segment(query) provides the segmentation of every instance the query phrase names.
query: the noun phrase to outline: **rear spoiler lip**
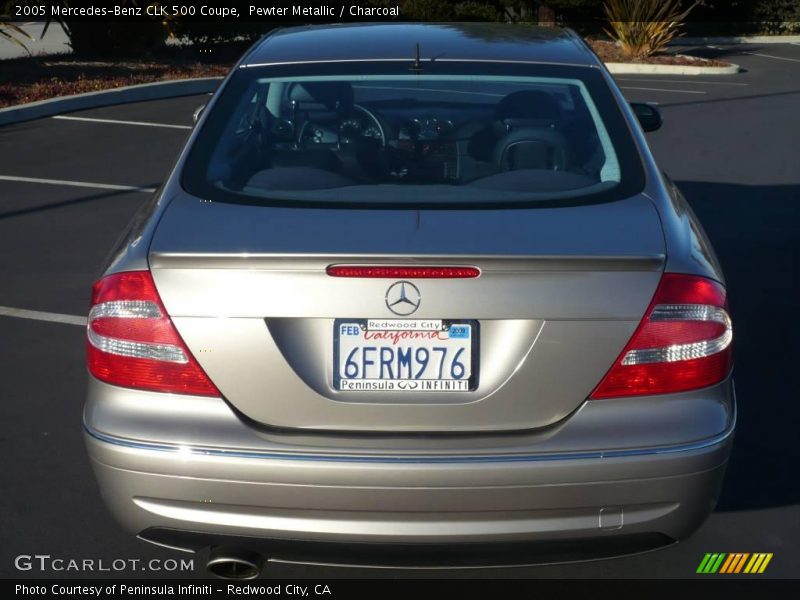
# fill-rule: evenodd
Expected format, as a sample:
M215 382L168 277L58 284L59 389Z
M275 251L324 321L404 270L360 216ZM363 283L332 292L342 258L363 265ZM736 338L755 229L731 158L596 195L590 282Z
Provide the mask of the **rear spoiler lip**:
M428 254L414 257L392 254L372 254L364 255L342 254L220 253L189 253L151 252L149 256L150 267L154 269L239 269L243 268L284 272L318 271L323 275L328 266L333 265L407 266L412 267L445 265L454 267L465 266L478 267L482 273L517 273L551 271L653 271L663 270L666 260L666 254L630 255L545 255L523 256L493 255L440 255Z

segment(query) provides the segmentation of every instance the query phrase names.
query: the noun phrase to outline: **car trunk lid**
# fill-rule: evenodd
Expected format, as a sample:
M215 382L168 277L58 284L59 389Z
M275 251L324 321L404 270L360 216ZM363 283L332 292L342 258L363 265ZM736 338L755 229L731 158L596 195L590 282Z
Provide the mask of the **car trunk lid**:
M664 241L658 216L649 199L639 196L612 203L550 208L487 210L343 210L269 207L202 202L184 194L173 199L155 232L150 251L150 268L165 306L191 351L229 402L254 421L274 427L349 431L487 431L529 429L554 424L582 404L622 349L644 313L660 279L664 263ZM330 277L325 268L336 264L478 267L480 277L453 279L409 279L422 297L417 310L405 318L475 323L476 387L468 391L350 391L335 389L336 320L399 319L388 307L387 294L396 278Z

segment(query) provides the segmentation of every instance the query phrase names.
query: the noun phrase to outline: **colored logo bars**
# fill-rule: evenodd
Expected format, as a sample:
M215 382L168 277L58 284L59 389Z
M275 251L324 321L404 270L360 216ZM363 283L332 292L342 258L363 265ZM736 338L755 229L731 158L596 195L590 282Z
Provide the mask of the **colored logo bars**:
M703 559L697 569L696 573L701 574L749 574L764 573L767 566L773 557L773 553L706 553Z

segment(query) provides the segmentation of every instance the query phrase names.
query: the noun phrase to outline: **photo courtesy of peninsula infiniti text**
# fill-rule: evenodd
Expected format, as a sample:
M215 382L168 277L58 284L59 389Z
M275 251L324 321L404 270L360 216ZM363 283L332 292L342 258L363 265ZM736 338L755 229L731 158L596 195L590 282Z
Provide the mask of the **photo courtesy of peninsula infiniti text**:
M736 412L732 373L733 333L722 272L710 244L687 202L655 162L644 136L663 124L657 107L627 103L605 66L577 35L566 29L493 24L348 24L274 30L247 52L195 116L196 124L168 179L137 215L93 287L86 342L89 382L83 423L88 451L105 503L122 526L141 539L173 548L210 552L209 570L224 577L256 577L270 559L399 566L528 564L621 555L675 543L693 533L715 507L733 441Z

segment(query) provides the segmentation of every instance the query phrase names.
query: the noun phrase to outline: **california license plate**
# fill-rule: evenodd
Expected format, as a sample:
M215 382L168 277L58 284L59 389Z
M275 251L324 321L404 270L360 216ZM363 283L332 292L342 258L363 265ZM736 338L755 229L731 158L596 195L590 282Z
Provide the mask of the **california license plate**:
M475 389L477 378L478 321L462 320L353 319L337 319L334 323L334 388L343 391L440 392L465 392Z

